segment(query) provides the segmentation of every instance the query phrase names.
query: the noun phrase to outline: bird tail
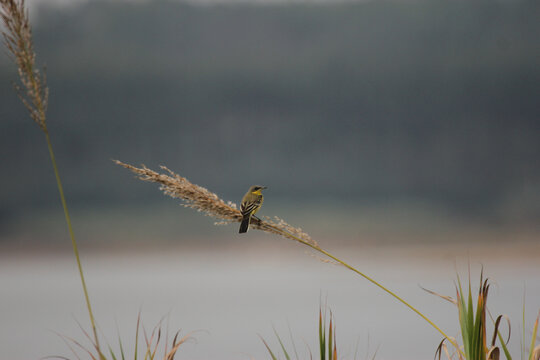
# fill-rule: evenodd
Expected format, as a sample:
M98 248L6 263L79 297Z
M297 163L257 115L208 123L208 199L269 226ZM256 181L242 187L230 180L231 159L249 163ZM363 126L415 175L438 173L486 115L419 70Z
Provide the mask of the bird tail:
M246 233L248 230L250 222L251 216L250 214L243 216L243 218L240 226L239 233Z

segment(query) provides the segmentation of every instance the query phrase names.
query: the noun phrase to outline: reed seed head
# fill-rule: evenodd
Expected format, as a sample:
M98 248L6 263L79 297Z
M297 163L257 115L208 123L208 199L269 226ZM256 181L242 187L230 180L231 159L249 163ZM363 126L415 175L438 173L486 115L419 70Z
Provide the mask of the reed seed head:
M46 120L46 114L49 92L46 83L46 78L45 71L41 72L35 67L35 60L36 56L33 48L32 29L29 22L28 12L25 8L25 0L0 0L0 16L5 27L2 33L4 41L10 56L17 66L20 80L22 85L14 84L16 90L19 97L29 112L31 117L45 133L47 133Z
M242 221L242 214L233 202L223 200L214 193L205 188L192 183L185 178L175 173L166 167L160 166L166 173L159 173L148 168L144 165L140 168L121 162L117 160L113 160L115 163L128 169L135 173L140 180L154 182L160 184L160 190L169 196L183 200L183 206L195 209L209 216L219 219L218 225ZM271 219L267 217L260 219L253 217L251 223L251 228L278 235L316 248L320 247L308 234L302 231L302 229L293 227L278 217Z

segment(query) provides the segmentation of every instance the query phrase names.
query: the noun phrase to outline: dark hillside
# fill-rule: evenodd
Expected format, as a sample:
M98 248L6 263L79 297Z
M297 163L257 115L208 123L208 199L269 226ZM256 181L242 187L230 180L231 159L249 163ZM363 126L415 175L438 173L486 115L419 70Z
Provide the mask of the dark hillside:
M392 199L417 199L490 217L511 204L533 221L540 216L540 187L540 21L540 2L416 2L408 4L380 2L318 6L298 5L255 6L239 5L201 7L161 1L142 4L94 2L67 10L41 9L34 32L39 62L47 64L51 93L49 122L69 198L76 205L158 200L154 189L131 180L129 174L110 163L111 158L154 166L164 164L234 200L251 183L267 183L280 196L383 202ZM10 214L37 205L48 206L57 199L42 138L24 112L9 84L17 78L13 67L4 56L0 63L0 151L3 165L0 214Z

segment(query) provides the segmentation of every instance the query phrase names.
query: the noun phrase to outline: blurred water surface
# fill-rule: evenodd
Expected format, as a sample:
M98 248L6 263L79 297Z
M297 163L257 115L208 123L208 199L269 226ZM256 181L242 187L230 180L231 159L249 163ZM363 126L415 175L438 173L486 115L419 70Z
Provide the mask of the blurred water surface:
M358 342L358 359L364 359L378 348L376 359L431 359L441 336L419 317L375 286L341 267L317 261L296 244L267 236L260 238L251 233L251 238L227 241L211 248L179 246L155 250L125 247L106 250L83 251L82 259L100 333L118 351L117 330L121 336L128 358L132 356L137 316L140 310L145 328L150 331L163 316L168 320L170 335L180 328L183 334L194 330L196 341L184 344L177 359L269 359L267 353L257 334L261 334L278 352L278 345L272 330L273 325L284 339L288 339L290 327L301 358L309 358L304 341L315 354L318 310L321 297L327 301L335 316L338 346L344 359L353 359ZM481 263L493 284L488 302L492 314L506 313L513 321L511 349L518 359L524 287L525 293L527 330L524 337L528 343L533 321L540 306L540 254L537 243L467 247L414 245L377 247L326 247L410 301L451 335L457 336L456 310L452 305L421 290L418 285L453 296L456 267L463 277L467 277L467 262L471 263L473 283L477 281ZM4 360L38 359L51 354L76 358L55 332L88 343L76 322L89 329L84 301L73 256L64 249L57 252L7 250L0 252L0 343Z

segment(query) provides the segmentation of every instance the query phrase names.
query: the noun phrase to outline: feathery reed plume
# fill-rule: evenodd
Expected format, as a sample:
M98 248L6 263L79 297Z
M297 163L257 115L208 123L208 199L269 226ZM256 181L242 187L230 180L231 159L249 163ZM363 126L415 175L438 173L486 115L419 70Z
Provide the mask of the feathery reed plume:
M19 75L23 88L15 83L14 86L20 99L28 110L32 119L39 125L43 132L47 132L46 119L46 114L49 92L46 83L46 75L44 70L43 75L35 65L35 60L36 56L33 48L32 31L29 21L28 13L25 9L25 4L24 0L17 1L13 0L0 0L1 9L0 14L6 29L3 33L4 42L12 59L17 65Z
M116 160L112 160L117 164L126 168L137 174L138 178L144 181L154 182L160 184L160 190L165 194L174 198L178 198L184 201L183 206L194 209L207 215L222 220L217 224L224 224L242 221L242 214L237 208L236 204L232 202L226 202L217 195L202 187L192 183L185 178L173 172L165 166L160 167L169 174L158 173L152 170L143 165L139 168L133 166ZM292 240L314 247L319 247L317 243L307 234L299 228L296 228L288 224L283 220L276 217L272 220L268 218L261 219L254 217L251 223L252 228L283 236Z
M45 70L41 73L35 64L36 55L34 51L32 31L24 0L0 0L0 16L6 28L2 32L4 42L12 59L17 66L20 79L22 86L14 84L15 89L24 106L28 109L30 116L38 125L45 135L48 148L67 225L77 263L94 337L94 345L101 359L105 358L100 349L98 336L80 259L76 240L74 234L55 157L46 123L46 115L49 92L46 82Z
M168 174L155 172L143 165L139 168L113 159L113 162L134 172L140 180L158 183L161 191L174 198L178 198L184 201L184 206L189 207L221 220L218 224L225 223L241 222L242 218L241 213L233 202L226 202L210 191L191 182L165 167L161 166ZM272 220L266 217L262 219L254 217L251 224L251 228L278 235L305 245L361 276L383 290L406 306L426 321L441 334L460 352L461 351L454 339L448 336L428 318L418 310L396 294L373 279L325 250L307 234L300 229L292 226L277 217Z

